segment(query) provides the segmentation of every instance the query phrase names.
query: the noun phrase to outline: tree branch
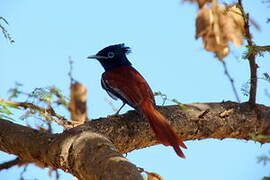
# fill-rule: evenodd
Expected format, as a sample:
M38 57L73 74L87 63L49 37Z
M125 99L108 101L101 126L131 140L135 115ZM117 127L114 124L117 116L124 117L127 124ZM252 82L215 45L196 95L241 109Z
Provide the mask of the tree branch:
M9 122L4 120L0 120L0 150L17 155L21 159L30 162L38 163L44 166L49 166L53 168L59 168L71 173L80 179L141 179L136 167L130 163L124 158L117 151L123 154L133 150L159 144L150 128L149 123L142 119L140 115L134 111L129 111L126 114L93 120L71 129L69 129L60 134L55 134L43 133L36 130ZM249 103L244 103L224 102L222 103L212 103L192 104L181 106L170 106L160 107L159 109L168 119L179 135L184 140L188 140L212 138L222 139L227 138L254 140L264 143L265 139L258 137L263 137L270 136L270 107L262 105L256 105L256 110L251 107Z
M18 165L16 166L21 166L27 164L27 162L18 158L16 158L16 159L5 162L1 164L0 165L0 170L12 168L11 167Z
M237 92L234 82L234 80L230 75L228 71L227 65L226 65L225 61L219 61L222 63L224 70L225 75L227 76L231 84L235 97L238 103L240 103L240 99Z
M59 168L74 175L81 180L93 180L104 179L108 180L119 179L127 180L132 179L137 180L142 180L142 178L134 165L129 162L120 154L116 150L113 144L106 138L90 131L82 131L78 132L66 131L61 134L53 134L42 132L1 119L0 120L0 150L13 154L16 154L19 158L29 162L34 162L40 166L46 167L49 166L55 169Z
M258 67L256 63L256 53L249 53L248 57L250 70L250 84L251 82L249 97L249 102L251 105L251 106L255 107L256 102L257 86L257 69ZM245 35L247 40L248 46L253 46L255 45L253 41L252 40L252 36L250 32L249 23L249 14L245 12L243 7L242 0L238 0L238 3L240 7L240 9L243 15L244 25L245 30L246 34Z
M64 117L56 113L52 107L50 105L48 108L44 108L36 105L32 103L24 102L18 102L7 100L0 98L0 102L8 104L14 106L21 107L25 109L31 109L36 111L39 112L48 114L50 116L55 117L58 119L54 119L56 123L65 127L69 127L71 126L73 122L71 121L69 121Z
M270 108L263 105L256 105L257 110L252 109L249 103L243 103L226 102L222 103L208 103L184 105L182 108L177 105L160 107L159 109L167 118L183 140L188 140L212 138L220 139L229 138L243 139L250 140L254 140L253 137L260 135L270 136ZM142 119L138 113L134 111L130 111L122 116L114 116L107 118L103 118L91 121L75 128L71 129L71 131L85 131L89 130L104 135L110 139L117 148L120 153L127 153L133 150L159 144L150 128L148 122ZM265 139L255 139L263 144Z

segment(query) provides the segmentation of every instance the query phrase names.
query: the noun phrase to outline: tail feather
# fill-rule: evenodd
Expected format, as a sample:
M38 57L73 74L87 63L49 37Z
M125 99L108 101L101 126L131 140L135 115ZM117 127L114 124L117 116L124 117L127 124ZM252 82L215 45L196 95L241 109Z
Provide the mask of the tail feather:
M148 121L155 134L157 138L163 145L168 146L172 146L178 156L185 158L185 156L179 146L186 149L187 148L185 144L183 142L177 135L163 115L158 112L153 106L152 103L145 101L147 102L143 102L141 106L141 110Z

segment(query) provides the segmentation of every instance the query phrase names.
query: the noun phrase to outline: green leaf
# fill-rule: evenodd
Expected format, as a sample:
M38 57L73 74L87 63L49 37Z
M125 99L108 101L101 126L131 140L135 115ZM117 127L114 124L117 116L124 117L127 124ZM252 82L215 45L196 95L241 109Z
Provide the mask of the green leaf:
M35 88L33 92L30 95L29 93L29 97L36 98L37 98L41 101L48 103L51 103L52 101L52 95L49 91L48 88Z
M16 88L12 88L8 90L8 93L10 93L10 96L8 98L9 100L15 98L19 97L18 96L21 92Z
M13 114L6 106L2 106L1 108L0 106L0 112L8 115L13 115Z

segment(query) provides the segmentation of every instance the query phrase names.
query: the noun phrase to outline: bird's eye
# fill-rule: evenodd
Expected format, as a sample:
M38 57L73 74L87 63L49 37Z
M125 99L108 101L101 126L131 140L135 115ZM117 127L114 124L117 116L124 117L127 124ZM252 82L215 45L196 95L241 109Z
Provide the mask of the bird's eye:
M109 52L107 57L109 58L113 58L115 54L113 52Z

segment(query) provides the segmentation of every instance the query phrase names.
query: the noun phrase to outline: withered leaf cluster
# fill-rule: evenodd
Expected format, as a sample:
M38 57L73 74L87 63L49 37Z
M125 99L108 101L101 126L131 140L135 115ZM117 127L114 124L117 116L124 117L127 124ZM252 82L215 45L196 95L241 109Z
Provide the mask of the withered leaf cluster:
M207 3L209 3L213 1L211 0L184 0L182 1L187 1L197 3L199 7L200 8L201 8Z
M204 5L199 9L198 14L196 20L196 38L203 38L204 47L207 51L214 52L219 59L221 60L228 55L229 51L230 51L229 46L229 42L234 43L238 48L242 44L245 33L245 27L244 29L245 24L243 16L241 11L236 4L223 6L223 5L218 4L216 0L212 0L211 6L206 4L210 1L208 0L194 0L198 3L199 2Z

